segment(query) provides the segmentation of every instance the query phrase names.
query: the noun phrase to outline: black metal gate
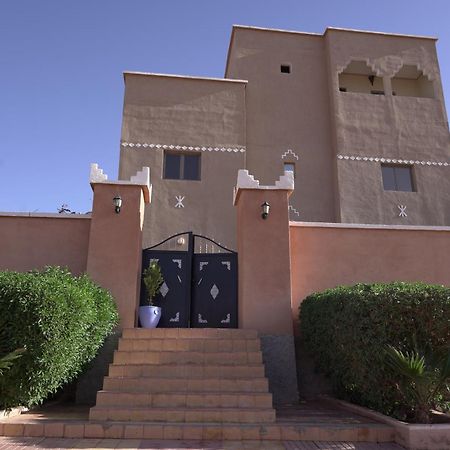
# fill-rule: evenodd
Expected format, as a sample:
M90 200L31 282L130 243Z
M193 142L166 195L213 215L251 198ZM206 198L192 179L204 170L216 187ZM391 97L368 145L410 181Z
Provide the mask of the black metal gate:
M190 232L184 232L172 236L154 246L143 250L142 266L143 270L153 261L157 261L160 265L164 280L154 300L154 305L162 307L162 314L158 327L225 328L237 328L238 324L237 291L238 284L237 253L204 236L194 234ZM144 283L141 281L141 304L145 304L146 291Z

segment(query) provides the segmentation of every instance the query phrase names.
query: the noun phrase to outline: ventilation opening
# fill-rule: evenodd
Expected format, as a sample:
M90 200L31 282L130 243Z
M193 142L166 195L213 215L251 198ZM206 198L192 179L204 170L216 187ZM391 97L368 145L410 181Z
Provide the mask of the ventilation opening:
M363 61L352 61L339 75L339 92L346 92L363 93L377 95L384 95L384 89L382 77L377 77L371 68Z
M404 65L396 75L392 79L392 85L393 95L400 96L430 98L434 98L434 91L433 82L428 79L415 65Z
M281 74L282 73L290 74L291 72L291 66L286 64L282 64L280 67Z

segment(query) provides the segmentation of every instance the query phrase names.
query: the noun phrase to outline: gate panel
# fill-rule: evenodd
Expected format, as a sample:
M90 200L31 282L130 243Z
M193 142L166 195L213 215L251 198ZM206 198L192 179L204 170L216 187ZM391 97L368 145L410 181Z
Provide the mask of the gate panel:
M237 311L237 253L218 253L214 254L193 254L192 282L191 323L191 327L200 328L237 328L238 324Z
M162 285L154 299L154 305L162 308L161 318L158 327L163 328L177 327L185 328L189 326L190 306L190 263L187 252L177 251L147 250L143 251L142 271L149 266L149 263L154 260L159 263L164 280ZM140 305L145 304L146 289L142 280L141 282L141 294Z

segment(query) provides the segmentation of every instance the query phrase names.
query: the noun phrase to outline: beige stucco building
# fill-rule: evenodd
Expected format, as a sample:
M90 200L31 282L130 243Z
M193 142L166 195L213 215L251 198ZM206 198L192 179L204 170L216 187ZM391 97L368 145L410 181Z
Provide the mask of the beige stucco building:
M316 34L235 26L232 32L224 79L215 79L129 72L125 73L125 92L120 157L119 179L127 179L143 166L150 166L153 187L159 194L146 214L143 247L152 245L175 233L190 230L210 237L228 247L236 248L235 213L232 196L238 169L245 168L264 184L272 185L284 171L293 170L295 175L295 190L290 199L289 214L292 221L450 226L450 139L434 38L328 28L324 34Z

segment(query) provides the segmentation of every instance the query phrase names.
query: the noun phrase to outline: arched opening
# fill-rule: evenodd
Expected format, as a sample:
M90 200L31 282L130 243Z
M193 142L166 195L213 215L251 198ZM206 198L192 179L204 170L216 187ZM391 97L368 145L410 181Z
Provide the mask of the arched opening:
M430 98L434 98L434 89L433 82L428 79L423 73L423 72L413 65L404 65L396 74L392 79L392 87L393 95L400 96Z
M339 92L347 92L362 93L380 95L384 95L383 81L381 77L376 76L375 72L369 67L365 61L351 61L343 71L339 75Z

